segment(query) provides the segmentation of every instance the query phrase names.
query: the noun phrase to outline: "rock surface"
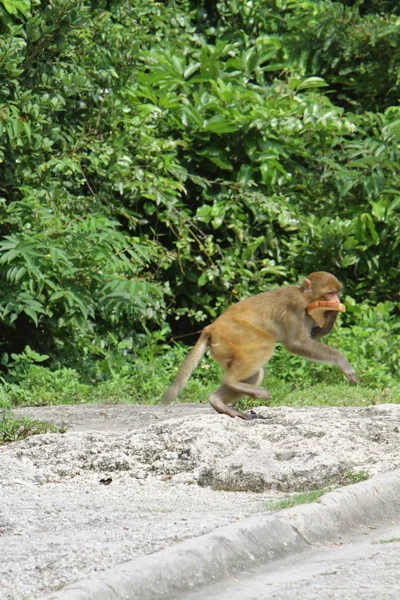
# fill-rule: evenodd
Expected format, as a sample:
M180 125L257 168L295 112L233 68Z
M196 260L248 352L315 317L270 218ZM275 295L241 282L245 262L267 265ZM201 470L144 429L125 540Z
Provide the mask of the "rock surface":
M381 405L362 408L258 408L266 419L247 422L218 415L207 406L177 405L166 408L131 406L96 406L78 405L19 409L14 416L24 415L68 426L65 434L44 434L0 448L0 600L31 599L95 572L136 557L154 552L182 540L203 534L252 514L266 512L266 501L296 491L314 489L342 483L345 473L364 471L373 476L400 466L400 405Z

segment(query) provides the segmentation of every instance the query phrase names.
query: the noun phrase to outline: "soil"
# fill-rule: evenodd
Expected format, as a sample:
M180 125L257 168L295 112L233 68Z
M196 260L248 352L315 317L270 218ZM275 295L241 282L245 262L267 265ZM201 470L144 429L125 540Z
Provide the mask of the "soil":
M171 407L133 406L76 405L18 409L14 414L66 425L64 434L48 433L0 447L0 600L34 599L72 582L136 557L155 552L182 540L200 535L253 514L269 511L266 502L296 491L317 489L354 480L360 472L371 477L400 466L400 405L380 405L361 408L257 408L266 419L247 422L216 414L209 406L179 404Z

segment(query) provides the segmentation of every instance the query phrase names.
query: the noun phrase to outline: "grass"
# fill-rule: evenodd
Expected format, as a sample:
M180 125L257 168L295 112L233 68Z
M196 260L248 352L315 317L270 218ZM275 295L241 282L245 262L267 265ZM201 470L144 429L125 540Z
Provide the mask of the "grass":
M263 385L271 395L270 406L291 406L295 407L318 406L367 406L384 403L400 403L400 377L383 377L379 365L375 363L377 376L364 378L361 366L359 372L359 384L356 386L348 382L337 368L321 364L312 363L290 355L279 347L276 354L268 364ZM207 402L208 394L219 385L222 369L209 357L205 357L189 381L185 389L178 400L188 402ZM185 355L180 347L179 354L174 357L173 349L163 357L157 357L153 367L157 364L164 366L156 370L152 378L153 390L165 390L176 374L179 363ZM250 408L265 405L265 401L245 398L238 405L239 410L246 410Z
M343 475L339 480L338 484L341 486L352 485L369 479L369 473L363 470L358 471L346 471Z
M389 388L372 387L354 386L344 381L337 383L317 383L313 385L307 385L302 389L290 391L284 398L278 397L276 401L276 405L284 404L288 406L365 406L383 403L400 403L400 385Z
M30 436L48 432L63 433L65 428L48 423L36 420L32 420L27 417L24 417L20 419L13 419L6 415L0 419L0 445L16 441L22 440Z
M175 377L178 365L177 358L167 354L165 357L157 357L150 361L138 360L115 372L108 378L95 380L91 383L82 383L79 373L72 369L59 369L54 371L39 365L31 365L27 373L16 383L7 384L6 391L12 406L40 406L64 404L95 403L111 403L156 404ZM393 380L391 385L379 386L352 385L343 380L341 374L322 366L309 365L309 371L299 372L295 380L289 371L279 371L279 378L270 366L263 385L271 394L270 406L367 406L383 403L400 403L400 381ZM220 384L221 370L210 358L203 360L177 401L207 404L209 393ZM266 402L244 398L237 407L242 410L262 405Z
M302 492L291 495L279 500L270 501L266 503L266 507L268 510L275 511L281 510L304 504L312 503L318 499L328 491L327 489L320 489L306 492Z
M304 504L312 503L320 498L326 493L337 487L351 485L365 480L369 478L369 474L365 471L361 470L359 471L347 471L340 477L336 485L332 485L328 487L315 490L307 491L289 495L284 498L267 502L266 507L268 510L275 511L281 510Z
M373 544L377 544L396 543L400 543L400 537L393 537L393 538L377 540L372 542Z
M269 405L274 407L285 406L299 407L318 406L370 406L385 403L400 403L400 385L395 382L392 388L353 386L344 381L339 383L321 382L313 384L305 382L300 389L296 389L284 383L276 385L274 381L270 386L267 381L265 385L271 395L271 399ZM240 408L243 410L253 407L265 405L265 401L251 401L245 399L240 402Z
M0 444L25 438L29 435L57 430L53 425L27 419L11 419L11 406L40 406L89 403L132 404L158 404L163 393L174 379L180 365L187 354L189 348L179 344L170 348L153 345L136 355L113 355L92 365L90 373L60 366L54 370L32 362L32 356L23 354L0 384ZM311 363L289 354L279 347L267 367L264 386L271 394L269 405L273 407L286 406L298 407L321 406L356 406L363 407L383 403L400 403L400 379L384 360L374 360L365 356L355 367L360 376L360 384L355 386L346 382L339 370L326 365ZM207 404L210 391L220 385L222 369L207 355L201 362L177 401ZM244 399L238 405L239 410L247 410L265 404L265 401ZM1 409L4 405L9 409L1 416ZM359 347L354 336L352 348ZM295 502L302 503L301 497ZM309 502L314 498L303 500ZM347 484L343 481L339 485Z
M57 364L58 368L51 369L33 361L32 353L23 352L9 369L3 387L12 406L37 406L79 403L114 403L157 404L163 393L174 379L180 365L189 351L189 347L178 344L170 347L153 343L132 354L111 353L107 358L73 369ZM352 347L343 349L350 354L358 349L359 358L352 357L361 383L357 386L349 384L337 368L311 362L289 354L279 344L271 360L267 365L264 386L271 394L270 406L367 406L380 403L400 403L400 378L397 371L389 366L383 356L379 360L367 355L362 340L352 334L351 339ZM207 404L209 393L219 385L223 370L209 356L205 356L177 401ZM242 411L265 403L244 398L239 406Z
M12 416L12 403L7 393L7 389L3 381L3 385L0 385L0 445L16 441L22 440L32 435L40 434L48 432L63 433L66 427L54 425L50 423L37 420L33 420L28 417L24 417L15 419Z

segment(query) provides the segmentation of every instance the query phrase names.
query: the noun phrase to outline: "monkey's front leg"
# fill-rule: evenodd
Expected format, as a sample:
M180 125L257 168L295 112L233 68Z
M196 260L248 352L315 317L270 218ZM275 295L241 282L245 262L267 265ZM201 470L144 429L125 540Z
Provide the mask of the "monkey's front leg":
M309 338L299 341L286 341L284 345L287 350L304 358L317 362L323 362L338 366L350 382L357 384L357 376L352 366L339 351L314 340Z

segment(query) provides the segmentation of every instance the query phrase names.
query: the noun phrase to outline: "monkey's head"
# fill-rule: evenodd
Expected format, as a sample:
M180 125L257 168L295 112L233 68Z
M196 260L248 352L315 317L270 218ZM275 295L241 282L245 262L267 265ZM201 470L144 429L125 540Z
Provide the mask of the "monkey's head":
M308 302L313 302L317 300L322 300L340 302L338 295L338 293L342 288L342 286L335 276L327 272L322 271L312 273L305 278L301 286L301 289L307 298Z

